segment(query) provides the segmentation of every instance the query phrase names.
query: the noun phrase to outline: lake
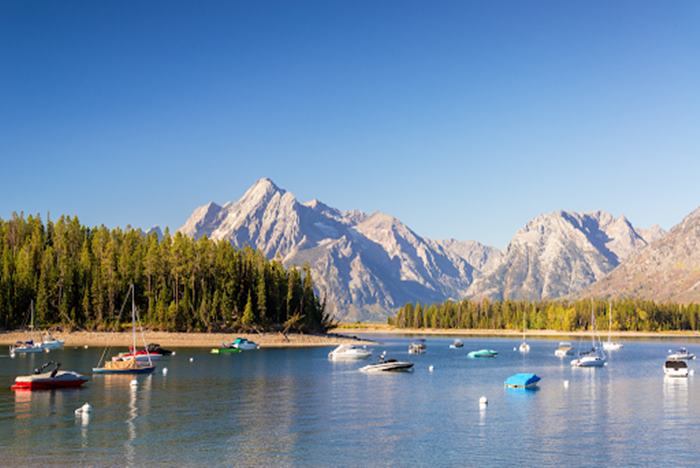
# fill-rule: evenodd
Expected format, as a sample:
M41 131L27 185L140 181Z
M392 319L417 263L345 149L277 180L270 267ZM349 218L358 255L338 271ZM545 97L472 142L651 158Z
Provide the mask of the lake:
M464 338L463 350L449 350L450 338L427 338L428 352L419 356L407 355L410 337L379 338L374 355L388 349L390 356L416 362L413 373L368 375L356 370L367 362L331 362L326 358L330 348L267 349L235 355L210 355L206 349L177 349L177 355L160 361L155 375L137 377L139 386L130 387L131 376L90 376L103 349L68 349L41 356L0 357L0 454L2 466L49 464L116 465L340 466L559 465L593 466L662 464L667 466L696 465L700 454L697 440L700 423L700 402L696 378L665 380L661 366L669 349L688 344L692 352L700 349L695 343L664 341L626 341L624 349L612 354L605 369L576 369L553 355L557 340L528 340L533 350L525 356L513 350L520 340L488 338ZM92 378L83 389L48 392L13 392L8 389L17 374L26 374L48 359L59 360L65 369L81 372ZM507 390L502 385L506 377L517 372L534 372L542 377L539 391ZM468 360L467 351L489 347L500 352L496 359ZM90 419L84 421L73 412L86 401L95 407ZM484 410L477 403L482 394L490 401Z

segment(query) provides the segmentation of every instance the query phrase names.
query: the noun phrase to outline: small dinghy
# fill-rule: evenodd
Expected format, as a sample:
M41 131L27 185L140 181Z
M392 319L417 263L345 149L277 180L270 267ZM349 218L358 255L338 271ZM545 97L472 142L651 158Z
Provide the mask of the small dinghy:
M531 389L536 388L541 378L535 374L531 373L519 373L511 376L505 380L504 385L509 388L524 389Z
M663 369L666 376L671 377L689 377L689 368L687 363L683 360L667 360L664 365Z
M685 347L680 347L676 352L669 354L668 358L666 359L671 360L691 360L695 359L695 355L687 350Z
M413 369L414 363L403 361L398 361L394 359L386 359L386 352L383 352L379 357L378 363L365 366L359 370L366 373L401 372L407 372Z
M486 349L481 349L483 350L471 351L466 355L470 358L495 358L498 354L498 352L494 350Z
M32 375L16 377L15 382L11 387L12 390L48 390L66 388L76 388L81 386L89 380L82 375L72 371L64 371L60 370L61 363L51 361L36 369Z
M331 360L359 360L369 358L373 352L365 347L361 347L353 345L349 345L341 345L329 352L328 357Z
M452 349L460 349L464 347L463 341L459 339L455 339L452 344L450 344L449 348Z

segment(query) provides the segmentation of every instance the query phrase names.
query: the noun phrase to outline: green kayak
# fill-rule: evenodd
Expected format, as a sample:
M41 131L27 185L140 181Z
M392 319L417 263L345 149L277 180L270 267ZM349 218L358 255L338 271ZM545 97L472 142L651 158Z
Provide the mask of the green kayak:
M212 348L210 352L212 354L228 354L239 353L242 351L236 348Z
M470 358L493 358L497 356L499 352L492 350L487 349L483 349L481 350L469 352L467 356Z

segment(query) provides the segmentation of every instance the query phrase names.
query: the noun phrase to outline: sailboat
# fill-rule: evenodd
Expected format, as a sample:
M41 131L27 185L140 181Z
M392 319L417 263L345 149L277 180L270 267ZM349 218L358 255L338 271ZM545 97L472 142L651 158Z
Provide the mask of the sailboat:
M616 351L621 349L624 345L621 343L612 341L611 331L612 329L612 307L610 302L609 304L609 331L608 338L607 342L603 342L603 349L607 351Z
M43 347L41 343L35 343L33 339L22 341L18 341L13 345L9 346L10 355L13 356L16 354L39 353L45 352L45 348ZM30 304L30 331L34 331L34 304L33 299Z
M603 367L606 363L607 359L605 353L596 342L595 316L593 302L591 302L592 349L588 351L580 353L578 358L571 361L571 367Z
M125 356L119 356L109 361L104 361L105 354L109 348L106 348L101 357L97 367L92 369L93 373L100 374L148 374L153 372L156 367L153 363L147 350L146 352L147 362L140 362L133 354ZM137 350L136 327L138 317L135 306L135 289L132 283L129 292L131 294L132 318L132 343L131 350ZM144 342L144 348L147 348L143 334L143 329L141 328L141 335ZM104 362L104 366L100 366Z
M526 337L526 313L524 310L523 315L523 340L518 349L520 353L529 353L530 349L530 345L525 341Z

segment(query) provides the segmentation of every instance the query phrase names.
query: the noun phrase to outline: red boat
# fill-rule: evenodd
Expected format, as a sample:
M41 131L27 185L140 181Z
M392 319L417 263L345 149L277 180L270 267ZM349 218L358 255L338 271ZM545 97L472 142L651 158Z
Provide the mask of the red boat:
M15 382L11 387L12 390L46 390L68 388L76 388L81 386L89 380L82 375L72 371L65 371L59 370L61 364L51 361L39 368L35 369L34 374L26 376L20 376L16 377ZM54 368L49 370L52 366Z

